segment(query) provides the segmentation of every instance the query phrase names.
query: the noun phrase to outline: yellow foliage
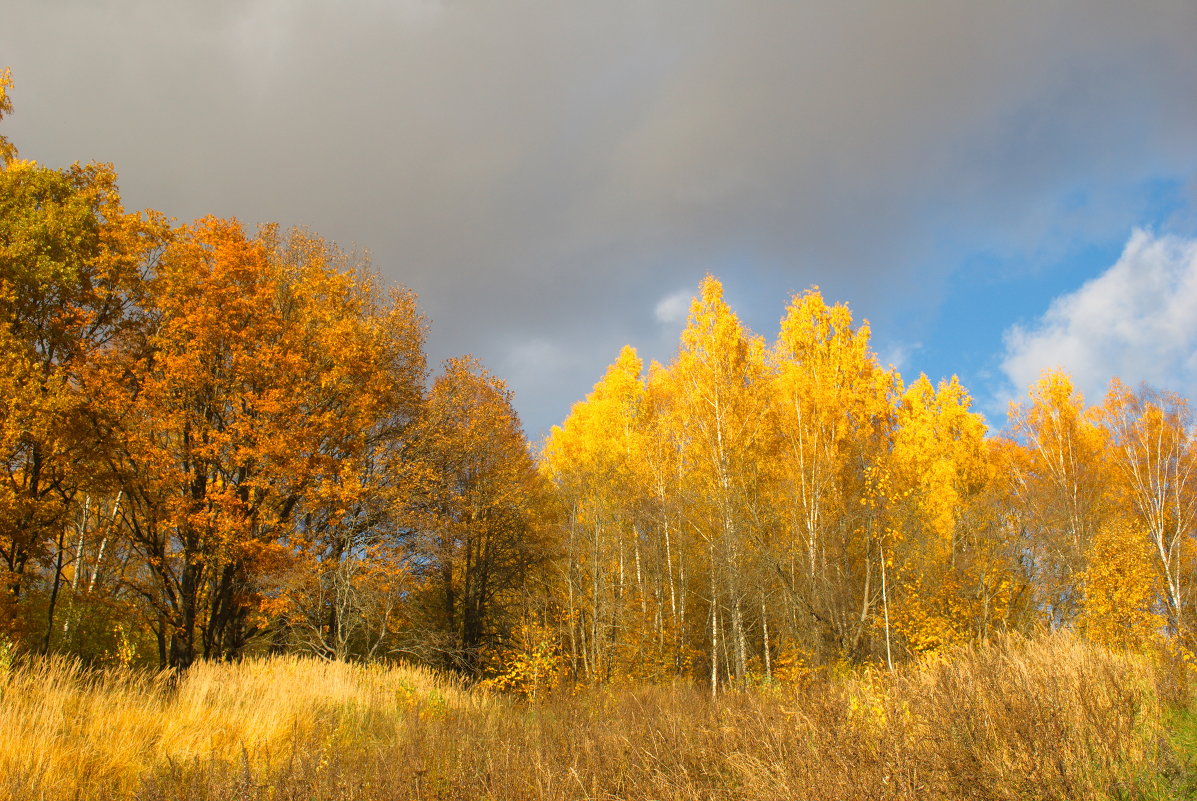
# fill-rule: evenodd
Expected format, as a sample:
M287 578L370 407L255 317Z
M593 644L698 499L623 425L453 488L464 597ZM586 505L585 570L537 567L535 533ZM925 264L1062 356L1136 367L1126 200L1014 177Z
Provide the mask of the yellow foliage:
M794 646L790 646L782 650L772 659L772 678L776 681L784 683L795 683L800 681L813 673L816 667L813 663L813 656L805 649Z
M519 623L513 635L511 644L491 655L486 672L488 677L481 683L484 688L513 693L531 698L557 687L564 679L567 666L554 632L542 623L525 619Z
M1159 588L1146 535L1139 526L1126 519L1121 519L1100 528L1091 544L1084 579L1085 600L1081 621L1086 635L1095 642L1117 649L1142 650L1162 632L1165 620L1155 609Z

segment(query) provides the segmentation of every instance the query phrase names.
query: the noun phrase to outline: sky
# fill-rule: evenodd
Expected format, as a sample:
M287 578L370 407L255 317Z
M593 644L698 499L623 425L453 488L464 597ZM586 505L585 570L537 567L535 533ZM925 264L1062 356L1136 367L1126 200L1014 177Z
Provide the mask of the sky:
M1 125L23 156L54 167L92 159L116 164L127 208L154 207L183 222L207 214L306 226L346 247L364 249L385 281L415 289L430 324L429 356L434 361L470 351L510 384L529 436L539 437L587 393L625 342L658 361L671 359L692 293L708 271L723 280L728 300L752 329L772 339L790 295L814 285L870 322L878 355L910 377L959 375L994 426L1044 367L1063 366L1090 400L1098 401L1111 374L1197 396L1197 4L1190 2L819 2L367 0L351 3L311 0L9 0L0 25L0 65L13 68L15 113Z

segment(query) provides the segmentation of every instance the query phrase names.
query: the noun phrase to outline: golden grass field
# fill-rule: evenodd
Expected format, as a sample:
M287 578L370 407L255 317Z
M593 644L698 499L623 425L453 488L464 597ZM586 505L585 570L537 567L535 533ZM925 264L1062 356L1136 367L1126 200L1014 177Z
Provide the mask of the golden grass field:
M416 667L332 663L291 657L195 666L181 677L121 670L89 671L61 660L20 662L0 672L0 798L24 801L70 799L627 799L1065 799L1174 798L1192 792L1184 745L1190 721L1183 670L1156 658L1109 653L1067 634L967 648L890 673L860 668L821 672L798 684L765 686L712 698L705 688L681 684L573 689L524 700L468 688L455 679Z

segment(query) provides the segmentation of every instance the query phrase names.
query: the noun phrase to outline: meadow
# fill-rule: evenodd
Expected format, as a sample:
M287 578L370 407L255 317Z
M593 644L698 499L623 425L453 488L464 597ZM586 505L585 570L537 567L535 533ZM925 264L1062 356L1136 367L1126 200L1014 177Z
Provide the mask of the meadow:
M719 693L688 683L559 688L528 699L469 687L453 677L414 666L328 662L294 657L198 664L182 674L119 669L91 670L65 659L15 660L0 672L0 797L23 801L94 799L263 799L677 799L1153 799L1193 797L1195 769L1188 758L1197 728L1190 710L1188 668L1165 656L1117 654L1065 633L962 648L890 671L859 667L821 670L799 681Z

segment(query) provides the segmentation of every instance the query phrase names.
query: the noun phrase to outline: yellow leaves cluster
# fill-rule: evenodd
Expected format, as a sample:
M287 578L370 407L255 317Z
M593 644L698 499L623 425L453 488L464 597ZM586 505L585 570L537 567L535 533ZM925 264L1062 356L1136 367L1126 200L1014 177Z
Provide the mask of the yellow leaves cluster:
M543 450L542 465L550 477L563 481L581 472L610 481L626 481L631 478L639 443L636 436L639 432L645 388L641 375L644 364L632 347L626 345L584 402L576 403L564 426L554 426Z
M491 655L482 684L484 688L511 693L532 698L557 687L565 680L567 667L555 631L538 621L525 618L516 627L510 644Z
M927 530L931 537L950 548L957 523L956 518L968 497L976 493L986 481L985 425L981 415L970 411L971 400L955 376L934 388L924 374L902 394L897 411L897 424L891 453L894 484L901 487L914 504L912 519Z
M813 673L817 668L811 654L804 649L795 646L791 646L781 651L774 656L772 662L772 679L784 683L797 683Z
M1160 590L1156 572L1152 564L1149 542L1144 532L1132 519L1120 518L1103 525L1092 540L1083 580L1084 600L1081 627L1090 639L1108 647L1126 650L1143 650L1156 639L1167 621L1156 609Z

